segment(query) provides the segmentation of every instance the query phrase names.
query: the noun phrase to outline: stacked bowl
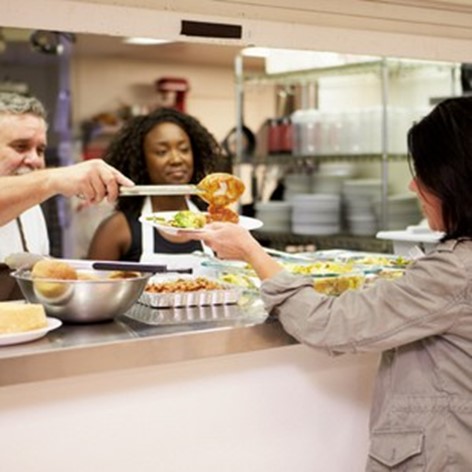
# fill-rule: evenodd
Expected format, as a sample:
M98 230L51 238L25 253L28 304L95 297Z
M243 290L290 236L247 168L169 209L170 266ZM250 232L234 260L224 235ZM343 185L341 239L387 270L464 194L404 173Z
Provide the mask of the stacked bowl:
M343 203L347 227L349 233L360 236L376 234L378 227L377 216L374 210L374 201L379 200L381 195L382 183L380 179L354 179L350 180L345 180L343 186Z
M264 224L260 231L269 232L290 232L291 226L291 217L292 207L291 203L283 201L269 201L267 202L259 202L255 204L256 217L264 223Z
M292 197L292 231L294 234L307 235L328 235L340 233L341 228L341 199L340 195L328 194L299 194Z
M296 195L309 193L311 190L311 174L308 172L304 173L294 173L286 175L284 179L285 190L284 193L284 200L289 201Z
M399 194L389 196L387 200L387 227L384 229L391 230L395 230L404 229L408 226L418 224L422 217L417 198L414 194L408 193L410 194ZM373 207L376 215L381 220L380 216L382 212L382 207L381 202L378 198L374 203Z

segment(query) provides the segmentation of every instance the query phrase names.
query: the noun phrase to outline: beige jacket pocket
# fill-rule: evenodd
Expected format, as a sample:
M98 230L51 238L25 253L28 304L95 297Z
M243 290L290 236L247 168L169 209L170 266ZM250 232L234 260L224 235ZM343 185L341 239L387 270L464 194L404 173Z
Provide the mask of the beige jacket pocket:
M420 430L385 430L383 431L377 431L372 433L371 442L367 467L367 471L372 472L385 472L387 471L400 472L406 471L411 472L419 472L425 470L425 461L423 453L424 437L424 433Z

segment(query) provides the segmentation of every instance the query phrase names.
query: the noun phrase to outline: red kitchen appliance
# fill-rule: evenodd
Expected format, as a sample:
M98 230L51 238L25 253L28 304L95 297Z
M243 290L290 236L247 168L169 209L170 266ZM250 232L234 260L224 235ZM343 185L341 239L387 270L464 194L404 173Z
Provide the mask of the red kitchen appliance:
M186 95L190 88L188 81L186 79L174 77L164 77L159 79L155 82L156 90L159 96L159 106L173 108L185 113L185 101Z

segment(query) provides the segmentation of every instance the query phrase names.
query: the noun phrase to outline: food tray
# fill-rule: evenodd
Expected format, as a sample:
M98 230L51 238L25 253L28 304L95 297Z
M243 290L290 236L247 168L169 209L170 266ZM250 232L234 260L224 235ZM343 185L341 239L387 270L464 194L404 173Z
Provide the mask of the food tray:
M238 302L243 290L239 288L208 277L203 278L222 287L221 289L209 290L186 291L150 293L145 290L140 297L138 301L140 304L149 306L155 308L184 307L234 304ZM150 279L148 284L156 284L170 282L177 282L178 280L189 281L196 280L197 277L187 276L180 274L160 276L155 276Z
M257 300L253 300L248 306L242 307L238 304L196 306L155 308L137 303L124 315L129 318L143 324L153 326L188 325L201 324L209 324L217 326L227 323L262 323L268 316L263 307Z

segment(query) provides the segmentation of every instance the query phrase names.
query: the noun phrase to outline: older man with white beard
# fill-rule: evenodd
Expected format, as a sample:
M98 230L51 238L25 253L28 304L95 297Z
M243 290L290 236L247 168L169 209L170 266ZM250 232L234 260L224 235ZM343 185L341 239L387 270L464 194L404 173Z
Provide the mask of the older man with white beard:
M0 93L0 226L0 284L0 300L16 298L20 296L13 279L10 278L8 269L4 263L6 257L13 253L26 251L47 256L49 252L49 244L46 225L39 203L56 194L61 194L66 196L81 195L87 203L98 203L106 197L109 201L114 201L118 195L120 185L130 186L134 183L115 169L99 159L70 166L51 169L45 169L45 151L47 143L47 130L46 113L43 106L36 98L10 93Z

